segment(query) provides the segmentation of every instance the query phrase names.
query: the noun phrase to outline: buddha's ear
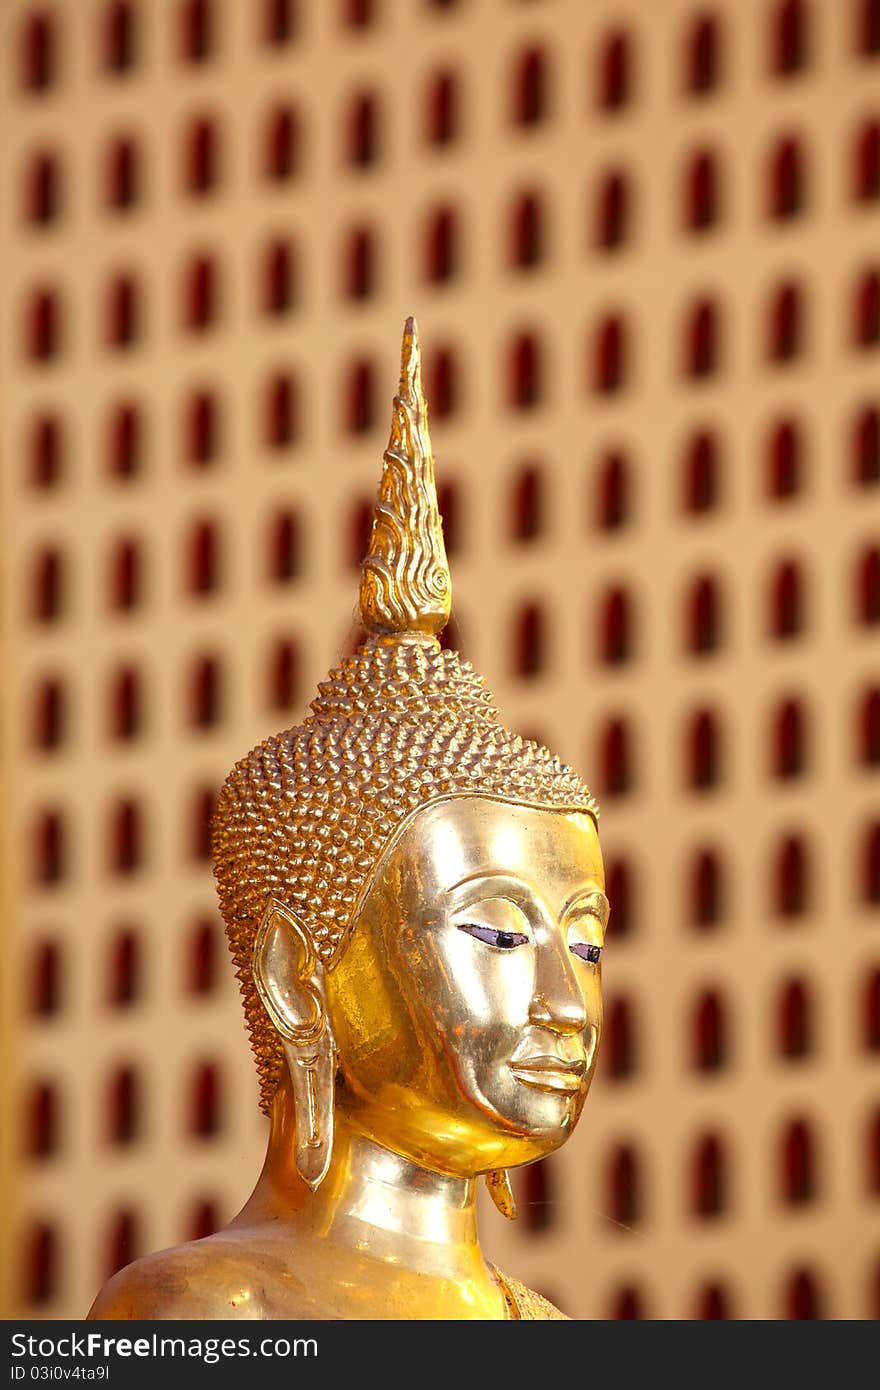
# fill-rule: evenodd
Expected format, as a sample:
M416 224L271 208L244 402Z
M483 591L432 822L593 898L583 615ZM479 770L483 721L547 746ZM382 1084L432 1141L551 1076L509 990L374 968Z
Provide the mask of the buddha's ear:
M497 1169L486 1174L486 1186L495 1205L502 1214L509 1220L515 1220L517 1216L516 1204L509 1175L506 1169Z
M322 966L316 955L308 931L293 911L276 899L270 899L255 939L253 955L253 971L257 989L273 1024L284 1039L301 1044L316 1039L326 1023Z
M334 1107L335 1050L326 1007L323 964L317 956L307 929L294 912L279 900L270 899L255 939L252 965L255 983L269 1018L280 1035L290 1074L296 1110L296 1162L299 1173L313 1191L327 1173L332 1151Z

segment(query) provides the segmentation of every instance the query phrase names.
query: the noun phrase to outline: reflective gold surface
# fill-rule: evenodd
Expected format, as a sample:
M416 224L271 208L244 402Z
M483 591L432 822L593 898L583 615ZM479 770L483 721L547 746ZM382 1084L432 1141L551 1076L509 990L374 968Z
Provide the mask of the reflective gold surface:
M265 741L232 769L219 800L214 840L218 885L271 1127L265 1167L245 1209L218 1235L137 1261L104 1286L90 1315L117 1318L546 1318L559 1316L548 1304L484 1262L476 1233L476 1179L483 1174L498 1208L514 1215L507 1170L550 1154L572 1134L590 1086L601 1027L600 959L608 911L593 799L584 783L552 753L505 730L477 673L434 639L451 593L439 526L415 327L410 320L404 336L402 375L361 597L368 642L323 683L304 724Z
M578 948L601 948L607 912L597 835L591 817L473 797L438 802L420 812L383 857L348 950L334 969L304 955L301 935L284 912L268 917L261 993L283 1029L300 1028L311 1056L331 1037L337 1054L334 1137L323 1180L313 1186L301 1171L299 1115L314 1113L297 1097L296 1059L275 1095L267 1160L253 1196L239 1216L218 1236L144 1259L111 1281L92 1310L95 1317L499 1318L509 1316L502 1285L481 1255L476 1233L476 1175L536 1159L564 1143L576 1123L591 1080L601 1024L600 965L577 954Z
M376 558L379 532L384 569L396 577L394 606L384 603L391 591L361 584L362 616L369 639L322 682L304 723L265 739L234 767L221 789L214 827L214 857L218 891L261 1083L261 1102L267 1113L287 1060L279 1031L257 989L253 968L255 939L269 902L275 898L296 914L318 957L329 963L340 958L348 945L376 862L407 819L430 801L450 795L488 794L516 802L597 813L594 800L580 777L549 750L504 728L481 678L455 651L444 650L423 628L390 631L404 606L410 613L422 604L429 627L434 607L431 584L419 582L428 574L442 575L447 598L452 590L443 552L427 553L437 507L425 402L421 388L417 336L411 320L404 334L403 363L389 445L385 453L372 542L364 567L365 575Z
M394 401L391 437L384 456L382 479L366 557L363 562L360 595L361 618L366 632L382 634L419 632L435 637L447 624L451 610L451 584L437 502L433 462L427 423L427 405L422 391L419 346L414 320L408 319L403 336L399 392Z
M340 1058L339 1099L362 1133L420 1164L460 1177L533 1161L560 1146L576 1124L591 1080L601 1019L599 966L574 954L575 945L601 946L607 911L597 837L591 817L511 805L482 797L441 801L421 812L386 854L347 951L327 976L328 1001Z

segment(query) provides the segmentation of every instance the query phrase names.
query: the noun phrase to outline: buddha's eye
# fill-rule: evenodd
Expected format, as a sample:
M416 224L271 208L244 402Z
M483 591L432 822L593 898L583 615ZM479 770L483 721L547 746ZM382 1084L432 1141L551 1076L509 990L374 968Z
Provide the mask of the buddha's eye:
M594 944L585 943L581 942L570 945L570 951L581 959L591 963L596 964L600 961L602 953L602 948Z
M504 950L509 950L528 943L529 937L519 932L502 930L475 923L459 923L458 928L479 940L491 946Z

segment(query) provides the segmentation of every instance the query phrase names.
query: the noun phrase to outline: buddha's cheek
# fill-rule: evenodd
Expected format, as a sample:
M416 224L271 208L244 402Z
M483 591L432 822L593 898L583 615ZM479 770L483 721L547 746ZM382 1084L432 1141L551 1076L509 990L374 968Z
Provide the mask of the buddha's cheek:
M563 1141L575 1123L584 1097L540 1090L522 1083L509 1066L528 1026L534 978L534 952L528 948L507 952L490 949L454 927L420 935L406 955L406 974L417 986L415 1015L421 1018L421 1031L430 1037L430 1050L443 1060L450 1112L458 1112L461 1122L485 1122L493 1129L543 1139L550 1148Z
M331 972L327 981L333 1031L343 1071L356 1092L364 1099L374 1099L390 1087L418 1090L424 1086L425 1049L408 1001L385 953L384 943L367 930L355 934L337 969Z
M412 981L414 1010L431 1029L437 1049L444 1053L457 1076L478 1082L499 1070L504 1071L527 1026L534 971L530 950L506 953L488 948L451 925L400 941L401 979Z

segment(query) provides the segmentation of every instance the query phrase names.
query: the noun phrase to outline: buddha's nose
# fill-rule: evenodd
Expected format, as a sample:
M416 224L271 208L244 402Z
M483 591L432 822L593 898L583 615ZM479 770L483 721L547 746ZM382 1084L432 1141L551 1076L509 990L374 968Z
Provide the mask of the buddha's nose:
M576 1033L584 1030L587 1020L584 996L567 952L550 947L537 951L535 982L529 1010L529 1020L532 1024L548 1028L563 1034Z

